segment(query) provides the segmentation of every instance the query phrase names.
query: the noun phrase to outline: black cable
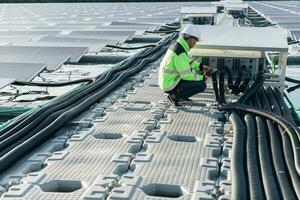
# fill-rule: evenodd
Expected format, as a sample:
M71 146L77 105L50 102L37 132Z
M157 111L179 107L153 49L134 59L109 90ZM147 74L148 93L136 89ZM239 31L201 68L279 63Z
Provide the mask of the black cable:
M269 138L269 132L267 129L267 124L265 119L264 119L260 116L256 116L255 119L257 124L258 136L258 146L259 158L261 174L261 178L266 198L269 199L279 199L280 195L277 184L275 177L275 173L273 167L271 157ZM259 96L257 91L253 97L255 104L258 108L264 108L267 103L266 104L266 99L262 97L262 95Z
M288 88L287 91L289 93L294 91L300 88L300 84L293 86Z
M82 83L87 82L89 83L95 81L95 79L87 78L83 78L85 79L81 79L70 81L56 83L52 83L36 82L30 82L16 81L12 83L14 85L25 86L32 86L49 87L57 87L66 86L74 84Z
M300 80L295 79L290 77L285 77L285 81L297 84L300 84Z
M300 42L297 40L292 40L294 41L290 41L289 40L288 45L296 44L299 44Z
M238 95L238 92L237 91L241 83L242 78L243 76L243 72L239 66L238 69L238 75L233 85L232 86L231 91L232 89L232 94Z
M275 87L274 89L273 87L273 92L276 99L279 105L281 111L281 115L293 124L296 125L295 120L293 119L291 111L286 104L281 93L277 87Z
M252 78L252 74L251 71L246 70L247 77L245 79L241 85L237 88L236 93L238 94L242 92L246 92L245 91L249 85L250 82Z
M298 150L300 146L299 135L300 137L300 133L299 128L292 124L282 117L279 116L267 111L261 110L242 104L236 103L232 103L234 104L228 104L221 107L220 106L220 110L228 111L232 111L232 110L249 113L257 115L268 119L275 122L280 125L283 129L284 130L284 134L288 135L292 143L293 155L288 155L294 157L294 160L295 166L298 176L300 176L300 153Z
M265 79L265 75L263 73L259 73L257 76L256 80L255 81L245 93L239 98L238 102L240 103L244 103L259 89L262 85Z
M290 187L291 183L289 179L289 174L286 168L284 157L283 149L281 144L282 142L279 131L278 126L276 126L269 120L267 120L267 123L269 131L271 148L272 158L278 184L279 184L280 188L281 195L283 199L296 199L296 197L292 187ZM265 101L267 105L266 108L267 111L273 111L276 115L281 115L281 111L277 102L273 94L271 87L269 87L265 90L266 94L264 97L269 99Z
M247 134L246 145L247 170L248 174L249 186L250 199L265 199L264 195L264 191L262 185L260 174L259 158L257 146L258 146L257 142L258 140L257 131L257 127L255 122L252 116L246 113L245 118Z
M219 102L219 98L220 100L219 95L218 82L215 72L212 76L213 89L214 91L215 97L217 102Z
M244 143L246 135L245 134L245 130L242 122L240 118L237 113L233 112L230 116L229 119L232 124L233 128L234 135L233 142L232 151L231 158L232 156L231 163L231 176L232 180L231 191L231 198L234 200L249 199L248 192L247 180L246 175L245 158L244 153L245 155L245 143Z
M146 45L135 47L125 47L113 45L106 45L106 47L119 49L128 50L133 50L147 48L151 47L155 47L158 45L151 44L150 45Z
M225 97L224 84L224 71L225 70L221 69L219 75L219 104L221 105L226 103Z
M180 31L178 30L172 30L168 31L145 31L145 33L155 33L159 34L162 33L166 34L177 33Z
M174 30L181 28L179 26L175 26L165 25L160 26L167 29L176 29Z

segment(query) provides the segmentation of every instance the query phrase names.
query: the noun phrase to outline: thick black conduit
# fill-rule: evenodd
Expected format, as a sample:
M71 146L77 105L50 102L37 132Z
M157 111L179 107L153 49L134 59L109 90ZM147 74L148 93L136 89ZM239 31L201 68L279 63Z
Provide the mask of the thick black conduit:
M85 79L80 79L76 80L63 82L57 83L53 83L37 82L29 82L17 81L13 82L13 85L27 86L31 86L48 87L58 87L71 85L81 83L89 83L95 81L95 79L87 78L83 78Z
M172 30L168 31L145 31L145 33L154 33L161 34L162 33L167 34L176 33L180 31L178 30Z
M238 74L239 72L238 76L235 81L234 84L233 84L231 89L233 94L238 95L237 91L241 83L241 81L243 76L243 72L239 67L238 69Z
M280 194L278 191L278 187L276 183L276 179L274 178L275 174L273 167L272 168L271 154L269 150L270 149L269 140L269 134L268 134L266 121L261 117L256 115L255 119L257 124L258 138L258 147L260 166L262 181L265 194L266 198L269 199L280 199ZM260 108L265 104L263 101L259 101L261 97L259 97L256 92L253 99L255 105Z
M285 156L284 156L290 176L294 189L299 200L300 198L300 179L294 166L295 164L294 158L293 155L293 150L291 141L287 135L285 134L285 130L281 127L279 127L283 142L283 148Z
M287 91L289 93L294 91L295 90L299 89L300 88L300 84L293 86L288 88Z
M258 155L257 142L257 129L256 124L252 116L248 114L246 114L244 119L246 123L247 137L246 141L247 165L248 178L249 182L249 187L250 199L265 199L264 195L264 191L262 185L260 175L260 171Z
M294 125L287 121L283 118L270 112L266 111L259 110L255 108L241 104L237 103L235 104L225 105L220 108L220 110L229 111L235 110L237 111L255 114L273 121L277 123L283 128L284 132L284 134L288 135L292 143L293 155L289 155L294 157L295 166L298 176L300 176L300 150L299 152L300 147L300 143L298 135L299 135L299 131L297 127L294 126Z
M81 112L100 98L107 94L107 93L111 91L112 87L115 87L123 80L128 76L135 73L141 69L145 65L157 58L164 52L166 51L166 48L162 48L157 54L150 59L145 59L132 69L126 71L122 73L121 72L119 77L115 79L107 86L93 94L87 99L83 101L75 107L62 114L49 125L34 135L26 141L21 144L7 153L0 160L0 171L4 170L8 167L24 154L39 145L43 141L49 137L58 130L69 120L77 114ZM170 37L169 40L166 40L166 43L172 39L175 37ZM108 73L100 77L107 77ZM27 130L30 131L32 130Z
M295 79L290 77L285 77L285 81L297 84L300 84L300 80Z
M256 80L255 81L246 92L242 95L238 101L238 103L245 103L258 89L262 86L265 79L265 75L263 73L259 73L257 76Z
M232 90L233 88L233 81L232 74L230 70L227 66L222 67L224 68L224 73L227 74L227 78L228 88Z
M174 30L181 28L178 26L173 26L165 25L160 26L167 29L171 29Z
M218 82L216 74L214 73L212 76L213 89L214 91L215 97L217 102L220 102L219 91L218 86Z
M274 89L273 87L273 92L276 99L279 105L281 111L281 115L282 115L289 121L293 124L296 125L296 124L292 116L292 114L290 110L286 104L281 94L281 93L277 87L275 87Z
M251 71L245 70L247 75L246 79L245 79L241 85L237 88L236 93L237 94L238 94L245 91L249 85L250 82L252 78L252 74Z
M225 97L224 84L224 71L225 70L221 69L219 75L219 104L221 104L221 105L226 103Z
M246 174L245 157L245 139L246 135L245 134L245 130L242 122L240 118L237 113L233 112L230 116L229 119L233 126L234 137L232 150L231 169L232 182L231 193L231 198L234 200L249 199L248 196L248 190Z
M287 199L291 199L292 196L293 198L293 192L288 187L290 186L288 178L288 174L285 167L284 162L282 158L280 158L283 154L281 150L282 148L280 144L281 144L281 138L279 137L279 133L277 128L278 127L274 125L272 121L267 119L266 122L268 127L269 145L270 150L269 155L272 159L272 172L274 173L272 179L274 176L275 180L271 180L277 185L278 189L277 188L278 194L276 195L280 195L281 199L283 198L290 197ZM259 91L259 99L257 99L257 101L261 100L261 107L259 107L265 109L263 110L271 111L271 108L268 99L268 93L267 95L262 87ZM271 105L274 106L274 104Z
M113 45L106 45L106 47L119 49L126 50L133 50L147 48L152 47L156 47L156 45L152 44L148 45L146 45L135 47L125 47Z
M282 199L296 199L295 192L294 194L293 188L290 187L291 183L289 179L289 174L287 170L284 158L284 155L282 145L282 141L278 128L272 121L268 120L267 119L267 123L269 131L271 152L273 163L274 169L276 176L277 182L279 186L281 194ZM276 115L281 115L281 112L278 104L273 95L273 93L271 87L268 87L264 93L264 89L261 89L263 93L267 94L261 97L266 106L264 107L268 111L273 111Z

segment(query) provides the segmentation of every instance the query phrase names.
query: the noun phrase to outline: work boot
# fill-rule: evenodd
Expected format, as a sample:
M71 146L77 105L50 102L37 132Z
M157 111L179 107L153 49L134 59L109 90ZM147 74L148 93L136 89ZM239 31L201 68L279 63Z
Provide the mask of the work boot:
M172 105L176 107L179 106L180 106L178 102L178 98L177 100L176 95L172 94L169 94L168 93L167 98Z
M194 101L193 100L187 97L183 98L182 96L180 99L179 97L179 101L190 102Z

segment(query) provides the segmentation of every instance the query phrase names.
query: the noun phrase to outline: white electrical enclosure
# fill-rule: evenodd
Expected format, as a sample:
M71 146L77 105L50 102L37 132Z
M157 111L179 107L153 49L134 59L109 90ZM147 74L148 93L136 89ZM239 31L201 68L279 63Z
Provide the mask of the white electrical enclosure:
M214 16L217 12L217 8L212 6L210 7L182 7L181 10L181 15L185 16L189 15L200 16Z
M180 11L182 24L191 24L189 23L195 24L208 25L212 25L216 23L217 9L215 6L210 6L212 7L181 7L181 13Z
M204 26L199 25L199 32L201 32L201 41L197 43L195 47L191 49L190 55L196 57L202 57L243 58L254 58L252 59L265 58L266 52L275 52L279 54L278 69L277 71L278 75L271 78L272 80L266 82L270 82L274 85L284 88L285 75L286 69L286 63L288 48L287 40L285 31L279 28L255 27L240 27L218 26Z

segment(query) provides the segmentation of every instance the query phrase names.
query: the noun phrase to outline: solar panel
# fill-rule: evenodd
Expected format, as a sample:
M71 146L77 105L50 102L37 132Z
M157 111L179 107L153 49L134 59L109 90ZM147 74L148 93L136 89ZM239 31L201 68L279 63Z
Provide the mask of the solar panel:
M124 31L126 30L118 31L113 31L109 30L107 31L73 31L68 35L78 35L95 36L127 36L129 37L135 34L135 31Z
M32 26L31 29L36 30L91 30L95 29L95 26L76 26L72 25L61 27L63 26L44 26L38 25L40 26Z
M12 62L31 63L42 63L47 64L47 70L52 71L56 70L59 68L70 59L70 56L68 55L49 56L44 56L18 55L0 55L0 60L3 62Z
M129 25L131 26L127 25L128 26L124 25L115 25L113 26L98 26L94 27L97 29L104 30L118 30L122 31L125 30L142 31L153 29L156 27L155 25L151 26L137 26Z
M291 23L287 24L285 23L281 23L280 26L284 28L291 29L300 29L300 24L298 23Z
M300 30L298 31L291 31L291 33L295 39L299 40L300 42Z
M66 47L64 48L71 47L80 47L85 48L89 51L87 52L98 52L103 49L104 45L105 46L107 45L104 43L94 43L88 42L90 43L72 42L59 42L49 41L51 42L43 41L34 41L32 42L22 42L20 43L16 42L12 43L19 46L28 46L47 47ZM78 62L73 60L75 59L71 59L72 62Z
M69 34L68 35L69 37L86 38L101 39L118 40L122 43L133 36L135 32L136 31L73 31Z
M116 25L131 26L149 26L147 25L152 26L158 26L155 24L151 23L147 23L131 22L126 22L118 21L114 21L110 23L111 27L112 25Z
M0 46L0 55L28 55L38 57L61 56L70 56L70 62L78 62L83 55L87 52L88 48L86 47L50 47L30 46L30 44L22 43L20 43L19 46ZM13 43L16 44L18 43ZM23 44L24 46L21 45Z
M84 47L40 47L38 52L34 55L39 56L51 56L66 55L70 55L70 62L78 62L83 55L88 52L88 48Z
M46 68L46 64L28 63L16 63L0 62L0 78L5 78L14 79L18 81L30 81L41 72Z
M8 36L8 35L12 36L13 35L23 36L34 35L56 35L60 33L62 31L0 31L0 35Z
M9 85L15 81L15 79L7 78L0 78L0 89L1 89Z
M69 37L57 36L58 37L50 36L44 36L46 37L42 37L39 41L48 42L60 42L65 43L63 42L69 43L67 42L80 43L85 43L102 44L115 44L119 41L118 40L114 40L100 39L94 39L76 38Z

